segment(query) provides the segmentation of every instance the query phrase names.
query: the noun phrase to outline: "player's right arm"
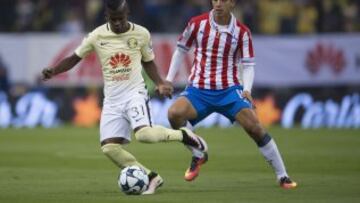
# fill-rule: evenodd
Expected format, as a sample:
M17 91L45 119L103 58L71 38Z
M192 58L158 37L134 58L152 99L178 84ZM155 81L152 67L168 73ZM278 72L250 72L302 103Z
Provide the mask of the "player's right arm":
M173 54L170 65L169 70L167 75L166 80L167 81L172 83L173 82L176 75L179 69L183 63L184 57L185 59L186 52L181 49L177 48L176 49Z
M192 20L191 19L187 26L183 32L180 36L177 42L177 46L173 54L170 65L166 80L170 82L173 82L177 72L178 72L179 68L183 65L183 61L186 55L186 53L190 50L194 43L195 37L196 39L196 34L198 30L198 24L197 24Z
M95 39L95 35L94 32L92 32L84 38L80 46L77 47L74 54L61 60L56 66L43 69L42 74L42 79L45 81L50 79L55 76L59 74L67 71L73 68L76 64L80 62L82 58L83 58L92 51L94 50L94 48L93 43Z
M59 74L67 71L73 68L81 59L81 58L74 53L74 54L70 56L65 58L61 61L56 66L52 67L44 68L42 72L42 79L45 81L50 79L55 76Z

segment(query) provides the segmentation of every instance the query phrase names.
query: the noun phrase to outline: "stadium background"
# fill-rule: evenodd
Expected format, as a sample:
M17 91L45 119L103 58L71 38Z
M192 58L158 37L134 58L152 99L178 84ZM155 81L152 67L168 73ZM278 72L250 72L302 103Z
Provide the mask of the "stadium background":
M42 68L51 65L72 52L85 34L104 22L103 7L100 0L0 0L0 202L204 202L208 203L231 202L360 202L359 188L360 126L360 28L359 0L239 0L235 12L236 16L250 27L253 32L257 64L253 95L256 99L258 115L277 142L292 178L300 184L295 191L283 191L276 184L271 170L264 161L251 140L240 128L232 126L220 116L214 115L202 123L197 132L206 139L210 147L210 161L203 167L201 175L195 182L189 184L181 178L189 160L189 153L176 143L151 145L133 142L126 148L146 165L157 170L167 182L153 197L128 197L120 193L115 183L119 170L101 154L98 141L98 123L102 98L102 88L101 73L95 57L91 55L72 71L46 83L41 82L39 77ZM176 39L189 18L209 9L209 0L128 0L131 8L131 20L145 26L152 32L154 47L161 73L165 76ZM154 94L153 111L157 122L167 125L166 110L171 101L158 98ZM191 55L189 55L177 77L175 84L178 92L184 87L191 62Z

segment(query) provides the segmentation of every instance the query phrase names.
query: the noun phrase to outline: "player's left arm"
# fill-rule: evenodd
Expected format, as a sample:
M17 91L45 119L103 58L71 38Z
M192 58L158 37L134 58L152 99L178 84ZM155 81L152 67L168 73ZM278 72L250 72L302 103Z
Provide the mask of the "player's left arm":
M255 72L255 59L253 46L251 33L249 29L246 29L246 31L241 40L242 40L242 55L241 62L243 69L243 75L242 73L243 79L242 77L243 83L243 92L242 96L250 101L254 107L255 107L253 99L251 95L251 92L253 84Z
M251 91L253 84L255 72L254 67L254 65L245 65L244 63L243 68L243 91L242 96L247 99L251 102L253 106L255 106L254 103L253 99L251 95Z
M156 63L152 60L151 61L145 62L143 60L142 64L146 73L147 73L150 78L151 79L152 79L156 86L156 88L160 95L165 96L171 98L173 91L173 87L171 83L167 81L165 81L160 77Z

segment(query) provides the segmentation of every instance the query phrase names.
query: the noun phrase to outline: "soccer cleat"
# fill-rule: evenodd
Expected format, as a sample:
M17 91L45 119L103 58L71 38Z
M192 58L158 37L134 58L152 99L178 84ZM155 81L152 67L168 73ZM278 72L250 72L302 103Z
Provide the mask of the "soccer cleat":
M201 152L207 152L208 149L207 144L204 139L194 133L189 129L184 127L185 128L181 128L182 133L183 135L183 139L182 141L187 147L192 148Z
M297 187L297 183L291 180L289 177L285 176L281 178L280 179L279 183L282 188L287 189L293 189Z
M184 177L185 180L188 181L193 181L199 174L201 166L202 165L206 163L208 159L208 155L207 152L204 152L204 156L201 158L200 158L193 156L192 159L190 167L186 170Z
M148 174L149 180L149 185L147 190L142 193L142 195L145 195L154 194L157 189L162 186L164 182L161 176L154 172L150 172L149 176Z

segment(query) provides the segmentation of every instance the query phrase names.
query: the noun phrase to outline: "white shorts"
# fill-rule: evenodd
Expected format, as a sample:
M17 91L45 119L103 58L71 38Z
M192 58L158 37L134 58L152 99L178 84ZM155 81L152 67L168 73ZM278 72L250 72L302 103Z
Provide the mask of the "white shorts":
M149 104L149 100L148 96L142 95L140 94L123 103L119 104L104 104L101 116L100 125L100 142L106 139L111 138L119 137L124 138L129 141L131 141L132 130L140 126L151 126L152 124L150 109Z

